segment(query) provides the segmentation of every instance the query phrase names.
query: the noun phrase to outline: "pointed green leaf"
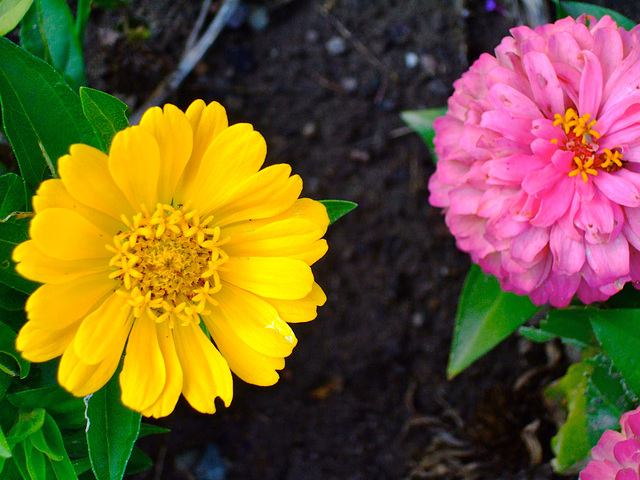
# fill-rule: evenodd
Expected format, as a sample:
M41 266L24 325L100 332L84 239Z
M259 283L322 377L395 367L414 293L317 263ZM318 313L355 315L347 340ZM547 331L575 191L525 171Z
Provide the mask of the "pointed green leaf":
M447 375L451 378L460 373L472 363L493 348L512 333L541 308L536 306L526 297L503 291L495 277L484 274L480 268L474 264L471 268L463 287L460 297L452 345L447 368Z
M103 152L108 153L111 141L117 132L129 126L129 122L126 115L128 108L126 104L115 97L100 91L84 87L80 88L80 96L84 113L101 142Z
M558 9L558 18L569 16L576 18L583 14L591 15L599 19L606 15L608 15L620 26L630 31L636 25L633 21L621 14L613 10L600 6L581 2L571 1L563 1L553 0L557 7L559 3L561 9Z
M37 408L30 410L19 410L16 423L12 427L7 436L7 440L10 445L14 445L24 440L35 432L41 429L44 424L46 411L42 408Z
M11 457L11 450L9 445L3 432L1 426L0 428L0 457L5 459Z
M0 370L12 376L20 376L20 378L24 378L27 376L30 369L30 363L22 358L22 356L16 351L15 346L16 333L4 323L0 321Z
M437 158L433 141L435 136L435 131L433 127L433 123L436 118L446 115L448 107L441 107L439 108L435 108L416 111L405 111L401 113L401 119L418 134L419 134L429 149L433 162L437 162Z
M563 406L567 414L566 421L552 440L551 444L555 457L551 462L555 470L559 472L564 472L588 455L593 445L593 440L589 437L587 408L588 402L586 394L588 378L594 367L585 361L569 366L566 374L558 381L548 387L545 391L545 397L559 408Z
M171 430L160 426L146 423L141 423L138 438L142 438L154 434L158 434L169 433Z
M86 398L87 408L86 412L87 420L87 440L93 472L98 480L122 480L125 470L140 429L141 414L133 411L122 405L121 400L121 393L117 374L100 390Z
M331 225L337 220L353 210L357 207L357 204L353 202L340 200L323 200L319 201L324 205L327 211Z
M26 210L27 208L22 179L17 175L13 173L8 173L0 177L0 206L0 219L3 219L12 213Z
M5 259L0 262L0 282L14 289L27 294L31 293L37 288L38 284L26 279L18 274L15 270L15 265L11 258L12 252L17 245L29 239L28 232L29 225L32 214L17 214L0 221L0 259Z
M57 159L68 152L70 144L83 143L99 148L99 143L90 125L84 116L79 98L51 66L15 45L4 37L0 37L0 97L5 132L14 150L26 188L27 197L29 200L41 182L46 167L53 175Z
M15 28L28 10L33 0L0 0L0 35L4 35Z
M127 476L135 474L146 470L152 467L153 461L139 448L135 446L132 452L132 454L127 466L126 473Z
M589 319L590 312L595 309L592 307L569 307L564 309L554 309L548 312L547 317L540 323L540 329L544 331L559 337L567 344L583 349L590 345L596 344Z
M626 382L636 395L640 397L640 356L638 356L638 345L640 345L640 309L613 309L609 310L601 309L590 313L590 319L597 338L604 350L611 359L613 363L623 376Z
M64 77L71 87L75 90L86 83L84 61L81 45L76 34L75 23L69 7L65 0L34 0L33 4L24 17L20 32L22 45L26 50L50 64Z

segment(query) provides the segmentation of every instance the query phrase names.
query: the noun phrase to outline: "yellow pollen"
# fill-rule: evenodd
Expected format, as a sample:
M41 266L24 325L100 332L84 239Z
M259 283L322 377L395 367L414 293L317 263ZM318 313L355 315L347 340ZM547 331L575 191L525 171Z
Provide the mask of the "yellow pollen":
M109 263L114 268L108 278L121 280L122 288L117 292L125 297L137 318L145 312L157 322L169 321L169 325L172 329L177 319L182 325L200 322L200 314L208 314L207 305L216 306L215 294L222 288L217 268L228 260L228 256L220 247L227 239L220 240L220 227L210 227L213 217L209 217L202 221L196 210L189 210L185 205L178 208L168 205L158 204L155 211L151 213L143 206L140 212L131 218L121 218L129 230L116 234L112 245L107 245L107 249L114 254Z
M597 120L591 120L591 115L587 113L579 117L577 113L573 108L568 108L564 115L554 114L553 126L561 126L566 136L565 139L554 138L548 141L554 144L559 144L559 148L573 153L573 169L567 174L571 177L580 176L584 182L588 181L589 175L597 175L600 169L610 173L614 172L623 167L622 159L623 155L619 150L612 150L605 148L602 153L597 153L599 148L596 141L602 136L594 129Z

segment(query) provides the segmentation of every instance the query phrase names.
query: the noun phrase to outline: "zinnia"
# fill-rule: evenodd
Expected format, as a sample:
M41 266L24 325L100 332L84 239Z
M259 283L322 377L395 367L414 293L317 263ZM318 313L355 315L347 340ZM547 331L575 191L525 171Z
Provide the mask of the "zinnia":
M639 480L640 456L640 408L622 414L620 422L622 428L621 432L606 430L591 452L592 459L580 474L580 480Z
M431 204L445 209L445 219L460 249L470 253L473 261L498 278L505 290L530 296L534 303L565 307L576 294L583 303L605 300L621 289L628 280L640 281L640 30L624 31L607 15L599 21L582 15L578 20L567 18L537 28L517 27L497 46L494 56L484 53L454 85L455 91L448 103L448 113L435 121L435 146L439 161L429 184Z
M108 155L86 145L76 144L58 161L59 179L44 180L33 200L35 214L30 225L30 239L17 247L13 254L19 274L43 284L27 300L28 321L18 334L17 347L29 361L42 362L62 355L57 373L60 384L78 397L98 391L115 373L126 347L120 380L123 404L148 416L161 417L171 413L181 393L197 411L214 413L216 396L228 405L232 398L232 371L249 384L273 385L297 341L288 323L310 321L327 298L315 282L310 266L325 254L327 245L323 237L329 222L325 207L319 202L299 197L303 181L284 163L261 169L266 153L265 140L248 124L228 125L226 111L217 103L193 102L185 114L173 105L147 110L140 124L116 133Z

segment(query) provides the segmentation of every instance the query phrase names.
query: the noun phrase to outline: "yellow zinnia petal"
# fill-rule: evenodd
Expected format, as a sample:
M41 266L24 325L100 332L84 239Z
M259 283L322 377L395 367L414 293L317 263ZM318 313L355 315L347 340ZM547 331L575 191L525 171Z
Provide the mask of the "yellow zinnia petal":
M165 386L166 374L165 364L158 340L155 321L144 314L136 319L129 337L122 371L119 378L122 391L122 401L124 405L137 411L142 411L154 404Z
M108 156L95 148L81 144L75 144L70 147L70 154L62 157L58 160L58 170L62 181L71 196L86 205L102 212L120 221L122 214L129 216L135 213L131 204L116 184L110 174L108 164Z
M146 111L140 122L140 126L149 132L156 140L159 148L160 160L160 167L158 183L157 202L164 203L171 203L175 188L192 153L193 137L191 126L184 113L172 104L166 104L164 108L154 107Z
M311 292L304 298L296 300L266 299L270 304L274 306L283 320L290 323L298 323L311 321L317 317L317 307L324 305L327 299L326 295L318 284L314 282Z
M276 371L284 368L285 364L284 358L278 357L270 357L260 353L250 347L231 329L224 326L214 311L211 316L204 316L203 318L222 355L227 361L232 371L245 382L261 386L268 386L277 383L279 375Z
M141 205L145 205L148 209L153 209L158 202L157 191L160 168L160 155L156 139L146 130L139 126L133 126L118 132L113 139L110 150L108 167L115 182L135 209L139 209Z
M228 195L221 205L216 205L215 210L211 212L215 215L216 224L221 227L236 222L270 217L280 214L292 205L302 191L302 180L296 175L289 177L292 168L284 163L268 167L260 171L238 186ZM202 208L203 215L210 213L208 208Z
M183 381L183 377L182 368L175 349L172 330L168 327L168 322L163 322L158 324L156 328L158 341L163 358L166 371L166 378L164 387L157 400L149 407L142 411L143 415L150 417L160 418L168 415L173 411L182 391Z
M228 284L225 284L221 291L216 294L216 300L219 304L218 309L220 314L218 318L220 328L227 328L232 330L252 348L263 354L274 357L285 357L290 355L297 342L295 335L287 323L279 318L277 310L266 301L246 291Z
M38 213L46 209L55 208L64 208L80 215L111 236L115 234L122 226L122 222L100 211L94 209L80 202L71 196L60 179L50 179L43 182L33 198L34 211Z
M192 407L203 413L214 413L216 409L214 401L216 397L220 397L227 406L231 403L233 394L231 374L227 363L220 353L197 325L190 324L183 326L176 326L173 330L176 349L181 365L186 366L183 370L183 394Z
M57 330L65 328L85 315L117 288L116 282L103 273L96 274L79 277L68 282L59 284L46 284L41 286L28 298L25 308L31 323L44 330Z
M288 258L251 257L247 258L230 257L227 262L218 267L221 279L225 281L263 297L294 300L305 297L311 290L313 282L313 275L308 265L301 261Z
M30 236L40 250L47 255L63 260L71 260L101 258L105 258L111 255L104 246L112 240L111 236L91 223L78 213L64 208L51 208L40 212L34 216L30 226Z
M203 156L213 141L220 133L228 128L228 121L226 112L223 106L216 102L212 102L207 105L201 100L195 100L188 108L185 114L191 125L193 136L193 148L191 156L187 165L184 170L182 178L176 192L176 198L183 198L185 191L189 189L197 174L200 168Z
M62 260L46 255L38 248L33 240L28 240L18 245L14 250L12 254L13 261L17 262L16 269L19 274L31 280L43 283L62 283L70 281L78 277L85 275L108 270L108 266L103 258L89 259L80 259L71 261L67 260Z
M124 342L120 345L114 345L108 356L101 362L97 364L88 364L82 361L76 354L72 344L67 348L62 356L59 366L58 373L58 382L75 396L82 397L95 392L101 388L108 382L115 372L120 362L124 346Z
M225 247L225 252L231 256L289 257L301 260L310 265L323 256L326 252L328 247L325 240L319 240L325 232L315 223L299 218L290 218L290 219L269 223L259 228L252 228L253 222L240 222L245 231L241 233L231 233L226 229L222 229L222 238L230 237L230 241Z
M124 343L131 328L132 320L131 309L125 297L113 292L99 307L84 318L75 338L73 346L77 355L86 364L96 364L104 360L115 347Z
M28 321L21 329L18 334L16 341L16 348L26 360L33 362L45 362L63 354L72 341L81 322L77 322L58 330L46 330L39 328L34 321Z
M204 155L198 172L195 178L187 185L182 198L176 198L182 202L191 199L194 207L204 214L207 210L221 202L236 186L256 173L264 162L266 154L266 145L263 137L248 124L236 124L226 129L216 136Z

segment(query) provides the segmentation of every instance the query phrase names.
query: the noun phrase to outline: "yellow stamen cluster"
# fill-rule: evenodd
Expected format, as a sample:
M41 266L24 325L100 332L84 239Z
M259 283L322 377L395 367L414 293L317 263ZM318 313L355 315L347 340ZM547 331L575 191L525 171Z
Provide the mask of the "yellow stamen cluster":
M600 169L610 173L619 170L623 165L622 160L623 156L620 151L605 148L603 153L597 153L599 147L594 140L600 139L600 134L594 128L597 122L591 119L591 115L587 113L579 117L577 113L573 108L568 108L564 115L555 114L553 125L562 127L566 136L566 141L564 141L563 148L574 153L573 162L574 169L569 172L570 177L580 176L586 184L590 175L596 176ZM554 144L559 143L559 139L555 138L550 140Z
M591 120L591 115L587 113L580 117L578 117L577 112L572 108L568 108L564 116L555 113L553 125L555 126L562 125L566 134L572 132L577 137L581 137L583 145L587 143L587 135L591 137L600 138L600 134L595 130L593 128L597 122L596 120Z
M212 296L222 288L217 267L227 261L228 257L219 247L225 242L220 240L220 228L207 226L213 221L212 215L201 222L197 211L183 206L176 208L170 205L158 204L152 215L144 206L131 220L123 215L122 220L129 229L114 236L114 244L106 246L114 254L109 263L115 269L109 276L121 281L122 287L118 292L128 298L127 302L133 309L134 314L137 318L145 311L158 322L168 320L172 328L176 318L184 325L192 322L199 323L201 314L207 314L207 304L218 305Z

